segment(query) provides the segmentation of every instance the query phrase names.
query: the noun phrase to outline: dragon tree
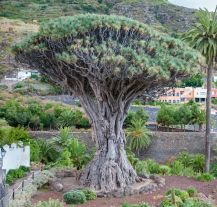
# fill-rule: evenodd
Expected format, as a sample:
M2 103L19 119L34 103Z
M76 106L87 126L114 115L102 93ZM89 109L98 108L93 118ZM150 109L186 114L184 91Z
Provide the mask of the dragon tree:
M42 25L38 33L16 45L14 49L17 61L28 65L33 68L38 69L49 78L53 82L61 86L69 92L75 94L79 99L91 121L94 137L97 147L97 151L94 158L85 169L80 179L82 184L99 190L105 190L107 191L125 187L132 184L138 180L137 174L129 162L126 155L125 150L126 139L122 128L124 119L132 101L139 96L143 95L148 96L154 95L158 90L175 82L197 71L202 58L196 51L185 45L184 43L165 34L160 33L149 26L127 18L116 16L98 15L89 14L70 17L61 17L50 21Z

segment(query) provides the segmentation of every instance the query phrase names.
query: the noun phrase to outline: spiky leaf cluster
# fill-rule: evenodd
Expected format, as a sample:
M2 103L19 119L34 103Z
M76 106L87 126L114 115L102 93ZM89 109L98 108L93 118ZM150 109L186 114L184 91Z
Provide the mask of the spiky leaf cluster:
M33 67L41 69L42 73L49 74L49 77L56 81L63 82L67 85L74 80L79 80L84 79L89 83L98 83L109 88L112 82L117 86L113 81L123 81L123 83L128 85L132 80L136 80L137 84L141 84L141 88L152 88L160 83L173 82L180 78L192 73L198 68L198 64L201 60L201 56L195 51L187 46L179 40L172 38L165 34L161 34L150 27L139 22L124 17L86 14L88 15L80 15L72 17L63 17L52 20L41 26L39 33L15 46L14 49L17 55L17 59L22 62L30 64ZM153 84L151 87L148 82Z

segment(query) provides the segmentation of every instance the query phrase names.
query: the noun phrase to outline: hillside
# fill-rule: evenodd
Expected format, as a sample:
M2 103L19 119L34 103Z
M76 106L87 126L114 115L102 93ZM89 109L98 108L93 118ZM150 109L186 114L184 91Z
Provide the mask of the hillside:
M31 32L37 31L38 23L42 22L55 17L66 15L75 15L81 13L95 13L110 14L123 15L151 25L163 31L175 33L185 31L192 26L192 25L196 20L194 16L195 10L173 5L167 2L167 0L8 0L0 1L0 79L3 74L17 66L10 53L10 48L12 44Z
M20 19L26 22L30 22L36 20L40 22L55 17L67 15L74 15L80 13L93 13L114 14L127 16L141 21L147 23L165 27L167 29L174 31L183 31L190 27L195 20L194 15L195 10L189 9L182 7L173 5L169 3L165 0L18 0L20 1L12 0L3 1L0 1L0 16L13 19Z
M33 32L37 31L38 27L38 25L27 23L29 24L27 24L22 21L18 20L11 20L4 18L0 18L0 78L7 72L17 67L17 63L14 62L13 56L10 51L11 45L18 41L28 34L30 34Z

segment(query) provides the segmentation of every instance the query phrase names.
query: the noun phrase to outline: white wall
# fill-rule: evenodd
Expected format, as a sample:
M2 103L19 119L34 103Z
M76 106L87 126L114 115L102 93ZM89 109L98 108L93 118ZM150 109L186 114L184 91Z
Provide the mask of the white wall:
M22 166L30 167L30 147L28 146L21 147L16 144L12 144L11 146L6 145L2 147L5 149L6 153L4 158L3 159L3 169L5 169L7 173L9 169L16 169Z
M19 80L23 80L27 78L31 77L31 71L21 70L23 71L19 71L18 74L17 80L18 79Z

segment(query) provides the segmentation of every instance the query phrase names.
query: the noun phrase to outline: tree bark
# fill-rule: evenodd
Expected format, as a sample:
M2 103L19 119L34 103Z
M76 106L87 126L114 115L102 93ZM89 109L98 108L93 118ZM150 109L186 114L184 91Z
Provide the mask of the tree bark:
M210 168L210 145L211 127L211 99L212 81L212 64L210 64L208 65L207 78L207 92L206 109L206 125L205 142L205 171L208 172L209 172Z
M120 120L116 122L114 126L114 120L111 116L109 124L107 121L107 126L103 123L99 123L99 120L93 120L93 125L94 135L98 144L98 148L96 154L94 158L86 168L80 179L81 184L97 190L108 191L114 190L119 188L123 188L134 183L136 179L137 175L135 171L129 162L126 155L125 148L124 150L125 144L125 138L124 133L122 129L122 124ZM115 131L115 127L121 127ZM101 140L101 142L98 141Z
M93 116L89 115L92 121L93 137L96 142L97 150L94 158L89 164L81 175L80 182L82 185L87 186L93 188L97 190L107 191L111 191L119 188L123 188L134 183L136 180L137 175L135 171L129 162L126 155L125 148L126 141L124 133L122 129L124 118L124 107L122 103L118 108L118 111L111 113L111 108L103 106L98 112Z

